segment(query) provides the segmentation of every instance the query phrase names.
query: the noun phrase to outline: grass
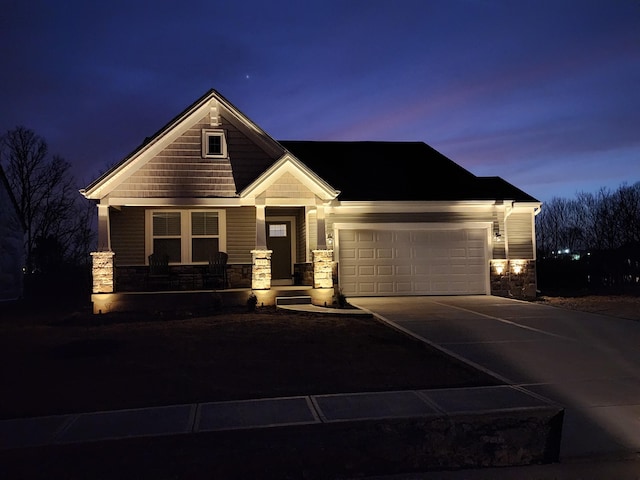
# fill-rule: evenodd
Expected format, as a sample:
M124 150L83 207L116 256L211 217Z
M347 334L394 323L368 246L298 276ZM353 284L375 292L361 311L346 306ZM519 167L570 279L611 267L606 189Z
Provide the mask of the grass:
M309 314L260 308L255 312L227 309L208 316L193 318L110 315L95 316L81 312L37 310L21 304L0 309L0 381L3 386L3 400L0 404L0 419L150 406L297 395L492 385L498 383L495 379L367 316L344 316Z

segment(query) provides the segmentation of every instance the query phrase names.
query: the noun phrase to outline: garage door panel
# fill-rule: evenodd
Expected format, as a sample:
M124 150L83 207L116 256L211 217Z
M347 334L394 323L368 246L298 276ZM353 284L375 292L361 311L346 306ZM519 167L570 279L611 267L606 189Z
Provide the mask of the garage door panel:
M413 230L339 230L340 244L339 272L341 287L346 295L406 295L486 294L488 276L488 260L486 256L488 236L486 229L462 229L440 230L417 229Z
M354 248L341 248L340 251L340 255L341 261L352 259L356 259L356 249Z
M397 282L395 292L398 294L412 294L414 290L414 286L412 282Z
M393 269L395 273L396 276L411 276L414 274L414 270L411 265L396 265L394 269Z
M358 250L357 248L357 253L356 258L363 260L364 259L371 259L375 258L375 250L372 248L359 248Z
M377 292L381 294L393 294L395 293L394 284L393 282L378 282L377 285Z
M359 265L356 270L359 277L363 278L364 277L371 276L375 275L375 266L373 265Z
M394 240L394 232L392 231L377 231L375 235L375 238L377 242L381 242L388 243Z
M345 278L349 277L350 278L355 277L357 270L355 265L341 265L341 271Z
M376 288L376 284L372 282L357 282L358 289L364 294L372 294L377 293Z
M356 237L358 242L374 242L375 238L375 232L371 231L368 231L364 230L366 231L357 231Z
M394 269L392 265L381 265L383 266L378 266L377 270L376 268L377 275L381 275L392 276L394 273Z
M418 264L413 267L413 271L414 275L427 275L429 272L429 266L425 264Z

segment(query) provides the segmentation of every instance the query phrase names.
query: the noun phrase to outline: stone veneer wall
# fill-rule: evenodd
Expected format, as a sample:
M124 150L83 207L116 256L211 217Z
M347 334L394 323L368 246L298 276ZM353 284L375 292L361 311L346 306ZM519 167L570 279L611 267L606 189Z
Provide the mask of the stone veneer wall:
M490 270L491 294L497 296L510 297L524 299L532 299L536 297L537 289L537 283L536 262L533 260L492 260Z
M333 250L313 250L313 288L333 288Z
M272 250L251 250L253 267L252 272L252 279L251 288L255 290L265 290L271 288L271 258Z
M298 263L294 264L294 285L305 286L313 286L313 263L308 262L306 263Z
M93 282L92 293L111 293L115 291L114 259L115 253L107 250L103 252L91 252L92 260L92 276Z

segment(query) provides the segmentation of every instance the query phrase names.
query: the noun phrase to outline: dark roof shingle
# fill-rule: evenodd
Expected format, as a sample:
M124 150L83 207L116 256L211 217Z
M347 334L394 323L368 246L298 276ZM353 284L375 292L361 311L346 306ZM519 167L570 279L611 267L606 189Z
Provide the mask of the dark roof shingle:
M508 200L538 202L535 198L498 177L478 177L423 142L388 142L366 141L351 142L335 141L279 141L279 143L333 187L341 192L338 198L345 201L413 201L464 200Z

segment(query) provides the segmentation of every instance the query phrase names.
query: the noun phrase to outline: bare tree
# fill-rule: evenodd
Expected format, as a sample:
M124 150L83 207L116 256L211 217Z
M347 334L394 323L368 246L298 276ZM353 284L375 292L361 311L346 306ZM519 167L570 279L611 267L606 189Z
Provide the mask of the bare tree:
M614 196L616 208L617 234L620 246L640 243L640 182L630 186L624 184L617 190Z
M19 212L26 227L25 251L28 271L32 271L37 267L34 254L38 253L40 264L46 251L58 256L60 262L77 261L80 257L78 249L89 245L92 234L91 218L74 185L75 180L70 173L70 164L57 155L49 158L47 144L44 139L25 127L20 126L9 131L2 137L0 145L0 160L3 165L12 190L17 200ZM88 256L88 249L83 256Z

